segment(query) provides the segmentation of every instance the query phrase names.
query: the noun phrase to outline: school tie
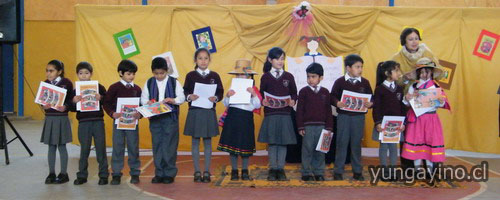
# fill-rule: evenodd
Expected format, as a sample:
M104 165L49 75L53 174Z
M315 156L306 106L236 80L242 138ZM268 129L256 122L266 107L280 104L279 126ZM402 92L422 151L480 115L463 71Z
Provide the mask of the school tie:
M280 71L279 70L275 70L276 76L277 77L279 77L280 73Z
M206 72L203 71L202 74L202 76L206 76Z
M395 88L394 83L391 83L390 88L393 89Z
M356 79L354 78L349 78L349 82L353 84L357 83L356 82Z
M132 85L129 83L127 83L126 88L132 88Z
M315 94L316 93L318 92L318 87L317 86L313 86Z
M52 81L51 82L52 85L56 85L57 81L54 80Z

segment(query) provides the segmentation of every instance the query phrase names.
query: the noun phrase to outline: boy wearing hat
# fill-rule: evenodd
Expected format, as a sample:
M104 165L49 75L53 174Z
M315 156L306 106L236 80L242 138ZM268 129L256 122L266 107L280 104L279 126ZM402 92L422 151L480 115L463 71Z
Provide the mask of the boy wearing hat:
M167 104L172 108L172 112L167 113L149 118L150 122L150 129L152 136L153 154L155 169L155 175L151 182L154 184L161 183L169 184L173 182L178 170L176 166L177 150L179 139L179 124L178 120L179 112L179 105L185 101L185 97L183 87L177 79L168 75L169 67L166 60L162 57L158 57L153 59L151 67L153 75L145 84L141 97L141 105L149 105L155 102L161 101L162 103Z
M323 73L324 73L322 65L318 63L312 63L306 68L308 86L302 88L299 92L296 117L299 134L303 136L302 145L302 181L324 181L325 157L324 153L315 150L323 129L325 129L332 132L333 122L332 110L330 104L330 95L327 89L319 85L323 78Z
M256 86L247 88L247 90L251 95L251 101L247 104L230 104L229 99L237 92L233 90L228 91L223 101L224 104L227 108L227 115L224 120L223 129L217 149L223 151L230 153L230 157L232 169L231 174L231 180L239 180L240 177L238 171L238 156L241 156L242 162L241 179L245 181L250 179L248 168L249 161L249 157L253 155L256 151L255 147L254 124L253 113L259 111L262 99ZM242 78L253 79L253 75L258 74L252 69L250 60L242 59L236 60L235 70L228 73L234 75L238 78Z

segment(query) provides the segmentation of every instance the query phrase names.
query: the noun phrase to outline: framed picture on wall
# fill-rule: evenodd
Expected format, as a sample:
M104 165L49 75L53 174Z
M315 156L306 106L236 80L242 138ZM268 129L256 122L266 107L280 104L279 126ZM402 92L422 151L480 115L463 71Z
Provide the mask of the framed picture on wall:
M214 53L217 51L213 36L210 26L192 31L192 35L196 49L203 48L204 48L208 49L210 53Z
M500 35L487 31L483 29L480 34L476 43L476 45L472 54L478 56L487 60L491 60L494 54L496 48L500 39Z
M140 50L135 37L131 28L130 28L113 35L114 39L122 59L127 59L133 56L140 54Z
M457 64L442 60L439 60L439 64L443 67L441 68L443 71L443 77L442 79L437 81L441 87L445 89L450 90L455 72L456 68L456 65Z

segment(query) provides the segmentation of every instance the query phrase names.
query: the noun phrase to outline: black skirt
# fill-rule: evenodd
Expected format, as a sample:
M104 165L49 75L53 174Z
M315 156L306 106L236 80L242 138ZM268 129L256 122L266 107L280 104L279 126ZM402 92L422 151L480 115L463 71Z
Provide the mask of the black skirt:
M252 156L256 152L255 145L254 125L253 112L244 110L237 108L229 107L227 116L224 121L224 124L219 143L217 147L218 150L242 156Z

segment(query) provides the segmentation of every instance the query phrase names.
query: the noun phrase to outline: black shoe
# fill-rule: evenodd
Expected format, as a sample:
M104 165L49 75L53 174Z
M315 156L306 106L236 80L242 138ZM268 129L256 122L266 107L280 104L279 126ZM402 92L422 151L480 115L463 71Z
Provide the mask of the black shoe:
M314 176L315 181L325 181L325 179L323 175L318 175Z
M208 183L211 182L211 177L210 179L211 174L207 171L206 170L203 174L202 182L204 183Z
M174 182L174 177L171 177L167 176L163 178L163 183L166 184L170 184Z
M248 169L243 169L241 173L241 179L244 181L249 181L250 179L249 173Z
M98 185L107 185L108 183L108 178L107 177L105 178L100 178L98 182Z
M355 180L360 181L364 181L365 180L361 173L354 173L353 178Z
M302 181L314 181L314 180L313 176L309 175L306 175L301 177Z
M194 173L194 182L202 182L201 172L198 171Z
M270 169L268 173L268 175L267 180L270 181L276 181L277 179L277 170L275 169Z
M154 176L154 177L151 181L151 183L155 184L162 183L163 183L163 178L158 176Z
M139 175L132 175L130 182L130 183L134 184L138 184L140 182Z
M238 170L232 170L231 173L231 179L229 180L234 181L240 180L239 179Z
M279 169L277 173L277 180L280 181L287 181L287 179L284 169Z
M62 184L68 182L69 182L69 177L67 173L60 173L57 177L57 184Z
M340 174L335 173L333 179L334 180L343 180L343 176L344 175Z
M85 178L77 178L76 180L75 178L74 185L81 185L87 182L87 179Z
M57 182L57 179L55 174L54 173L50 173L46 178L45 180L45 184L53 184Z
M111 183L109 184L114 185L120 185L121 181L121 176L113 176L112 179Z

